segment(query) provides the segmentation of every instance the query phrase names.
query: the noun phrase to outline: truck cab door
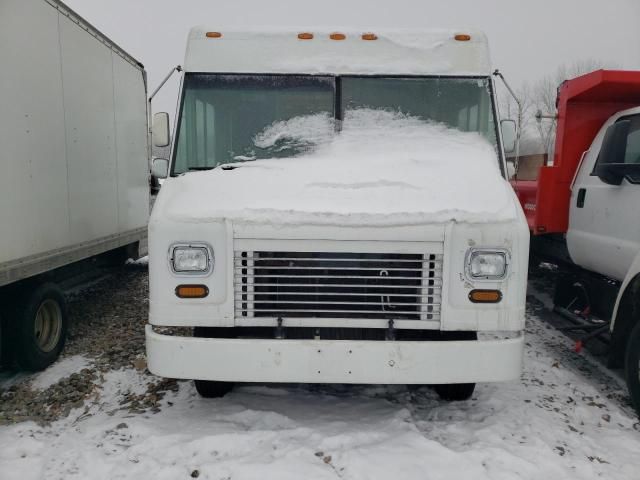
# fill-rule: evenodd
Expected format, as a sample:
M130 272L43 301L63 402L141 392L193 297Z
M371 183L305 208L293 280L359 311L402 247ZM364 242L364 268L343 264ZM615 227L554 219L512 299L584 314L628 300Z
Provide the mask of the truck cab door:
M634 109L635 114L631 115L621 116L614 121L607 122L595 139L590 149L585 155L577 173L571 196L567 245L572 260L578 265L589 270L620 280L624 279L628 269L636 255L640 250L640 109ZM602 175L602 165L608 161L602 157L609 149L606 145L614 143L618 152L615 164L613 181L606 175ZM619 122L629 122L618 126Z

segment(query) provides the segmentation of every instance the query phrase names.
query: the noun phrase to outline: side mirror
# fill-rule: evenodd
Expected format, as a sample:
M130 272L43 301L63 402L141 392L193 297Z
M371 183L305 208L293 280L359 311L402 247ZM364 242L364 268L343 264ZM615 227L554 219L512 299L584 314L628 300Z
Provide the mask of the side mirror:
M170 143L169 115L165 112L161 112L154 114L153 118L152 127L152 141L154 146L159 147L167 147Z
M506 119L500 121L501 127L503 144L505 153L509 153L514 152L516 148L517 138L517 133L516 122L510 119Z
M162 158L155 158L152 162L151 174L155 178L159 179L163 179L168 176L169 166L169 160Z
M627 139L631 124L631 120L621 120L609 126L605 134L597 160L593 170L592 175L598 176L603 182L612 185L620 185L625 175L624 170L624 164L627 145Z

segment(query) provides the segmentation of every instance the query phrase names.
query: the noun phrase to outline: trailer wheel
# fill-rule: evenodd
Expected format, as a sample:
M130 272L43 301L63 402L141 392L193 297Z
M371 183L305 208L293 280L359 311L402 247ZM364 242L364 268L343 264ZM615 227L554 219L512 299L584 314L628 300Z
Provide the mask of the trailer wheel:
M640 415L640 322L638 322L632 332L627 345L626 352L625 371L627 383L632 402L639 415Z
M435 385L434 389L441 399L448 401L461 401L468 400L472 397L476 384L474 383L463 383L461 384L445 384Z
M13 350L15 362L23 369L35 371L44 369L55 361L64 347L67 332L68 320L65 301L62 292L56 285L48 283L39 286L32 290L26 290L16 298L10 321L10 326L12 330Z

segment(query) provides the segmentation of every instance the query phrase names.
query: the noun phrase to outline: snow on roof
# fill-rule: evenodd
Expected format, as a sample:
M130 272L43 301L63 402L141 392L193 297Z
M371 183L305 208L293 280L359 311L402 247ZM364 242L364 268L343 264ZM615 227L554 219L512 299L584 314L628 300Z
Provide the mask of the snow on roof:
M463 31L471 37L469 41L458 41L454 37L461 32L456 30L400 31L375 31L376 40L362 40L363 31L337 30L345 35L345 40L332 40L329 36L333 30L314 29L294 31L267 30L250 32L230 31L214 28L194 27L189 34L185 63L185 71L198 72L241 73L356 74L454 75L489 75L491 71L486 35L477 31ZM300 32L313 33L313 39L304 40L297 38ZM209 31L220 32L220 37L206 37Z
M254 139L263 148L270 143L280 149L284 139L296 145L313 143L319 144L314 150L296 157L267 159L234 164L237 168L230 170L219 168L209 171L188 173L165 182L158 207L172 220L187 222L204 222L226 219L251 223L285 225L390 226L442 223L450 221L487 222L511 221L518 216L511 186L501 176L494 147L477 133L463 132L397 113L364 109L347 112L342 132L327 139L325 133L330 119L315 115L312 120L278 122Z

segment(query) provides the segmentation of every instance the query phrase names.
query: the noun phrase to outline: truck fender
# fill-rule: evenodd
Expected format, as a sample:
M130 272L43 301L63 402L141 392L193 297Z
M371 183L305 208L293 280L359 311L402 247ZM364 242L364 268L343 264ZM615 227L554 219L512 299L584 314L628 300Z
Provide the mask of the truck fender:
M613 368L621 368L624 363L624 354L629 336L633 328L640 319L640 251L635 257L619 290L613 311L610 328L611 334L611 346L609 356L609 366Z

